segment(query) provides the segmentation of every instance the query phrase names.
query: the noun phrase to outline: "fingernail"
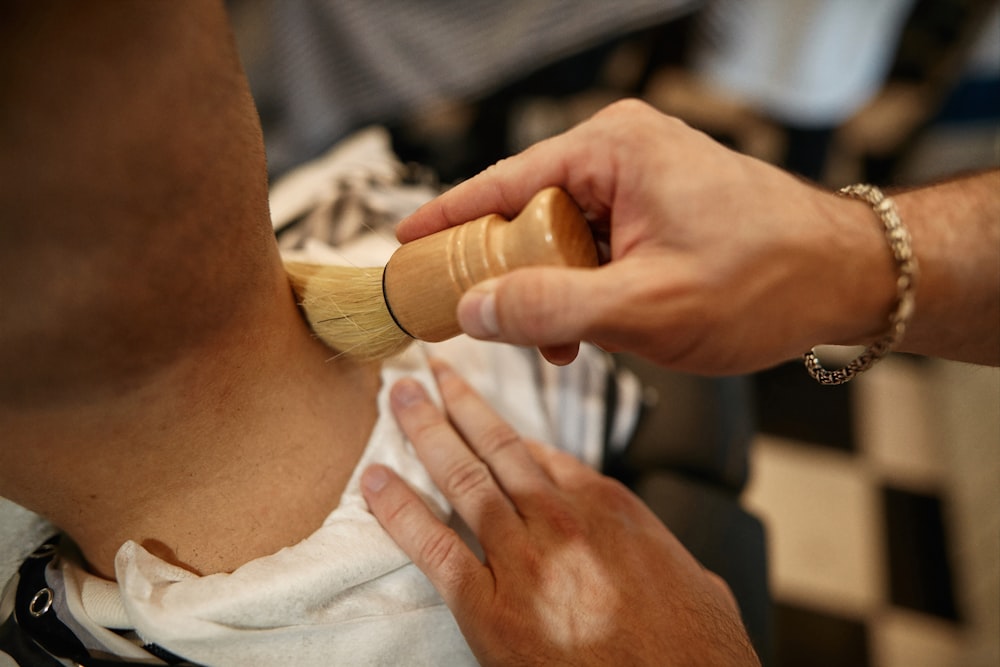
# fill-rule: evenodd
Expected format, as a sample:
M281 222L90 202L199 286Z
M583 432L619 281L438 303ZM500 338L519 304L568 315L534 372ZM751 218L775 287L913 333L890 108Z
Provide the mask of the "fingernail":
M496 310L495 292L497 282L495 278L476 285L464 294L459 303L457 313L460 326L465 333L476 338L496 338L499 334L499 329Z
M364 489L373 493L377 493L385 487L389 480L389 475L386 469L380 465L371 465L363 473L361 483Z
M399 381L393 386L390 395L391 400L394 405L398 407L408 407L425 399L425 393L422 387L417 381L407 378Z

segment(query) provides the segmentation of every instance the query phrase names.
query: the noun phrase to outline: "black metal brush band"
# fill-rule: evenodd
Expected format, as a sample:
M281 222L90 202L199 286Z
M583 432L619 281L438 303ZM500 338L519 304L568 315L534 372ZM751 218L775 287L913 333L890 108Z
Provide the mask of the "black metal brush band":
M401 331L412 339L416 339L399 321L393 311L386 290L386 285L385 278L388 265L383 270L381 284L382 282L382 289L383 301L388 312L394 323Z

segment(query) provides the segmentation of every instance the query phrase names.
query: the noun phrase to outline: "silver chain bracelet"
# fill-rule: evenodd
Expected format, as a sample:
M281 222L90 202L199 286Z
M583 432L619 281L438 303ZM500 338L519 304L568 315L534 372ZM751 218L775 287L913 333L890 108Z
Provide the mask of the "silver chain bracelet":
M869 368L892 351L902 338L914 310L916 282L918 273L918 264L912 250L910 234L901 221L894 201L884 195L879 188L864 183L843 187L838 194L867 202L883 224L886 237L898 269L896 305L889 318L889 331L865 349L858 357L842 368L834 370L825 369L812 349L804 355L804 362L808 372L818 382L825 385L837 385L845 383Z

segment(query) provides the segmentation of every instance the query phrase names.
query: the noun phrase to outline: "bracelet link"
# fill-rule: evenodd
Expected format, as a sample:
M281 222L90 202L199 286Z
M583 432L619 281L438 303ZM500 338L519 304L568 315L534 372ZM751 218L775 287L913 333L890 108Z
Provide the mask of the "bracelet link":
M824 368L812 349L804 355L804 363L809 374L822 385L836 385L846 383L869 368L892 351L902 338L915 309L915 292L919 267L913 251L909 232L900 219L895 203L890 197L886 197L879 188L865 183L843 187L837 194L864 201L870 205L884 227L886 239L891 250L897 267L898 275L896 282L896 304L889 318L889 330L869 346L855 359L841 369L829 370Z

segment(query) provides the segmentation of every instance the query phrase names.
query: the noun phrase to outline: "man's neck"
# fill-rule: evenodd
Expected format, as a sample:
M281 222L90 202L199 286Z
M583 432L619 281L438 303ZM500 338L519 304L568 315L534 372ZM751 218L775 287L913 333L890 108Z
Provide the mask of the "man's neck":
M378 368L339 359L311 337L289 298L271 323L256 322L195 352L114 400L22 411L1 416L21 445L9 448L19 456L0 462L4 495L47 516L77 541L94 572L113 579L115 553L125 540L134 540L162 559L201 574L230 571L246 562L300 541L314 531L337 503L368 438L377 415Z

